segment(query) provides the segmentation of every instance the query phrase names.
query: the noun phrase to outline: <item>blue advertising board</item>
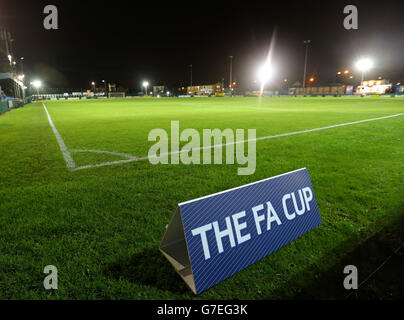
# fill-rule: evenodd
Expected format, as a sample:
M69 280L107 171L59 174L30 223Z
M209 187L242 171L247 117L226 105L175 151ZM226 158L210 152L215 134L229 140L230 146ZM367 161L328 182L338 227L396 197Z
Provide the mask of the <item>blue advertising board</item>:
M321 224L321 220L309 174L306 167L298 170L179 204L175 215L168 228L159 248L195 293L198 294L263 258Z

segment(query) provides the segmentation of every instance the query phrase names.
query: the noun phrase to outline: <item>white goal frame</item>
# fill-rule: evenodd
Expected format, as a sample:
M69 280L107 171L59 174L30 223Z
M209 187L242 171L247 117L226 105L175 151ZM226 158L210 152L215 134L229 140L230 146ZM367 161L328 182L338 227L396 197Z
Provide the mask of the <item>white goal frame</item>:
M125 98L125 92L109 92L108 94L108 98Z

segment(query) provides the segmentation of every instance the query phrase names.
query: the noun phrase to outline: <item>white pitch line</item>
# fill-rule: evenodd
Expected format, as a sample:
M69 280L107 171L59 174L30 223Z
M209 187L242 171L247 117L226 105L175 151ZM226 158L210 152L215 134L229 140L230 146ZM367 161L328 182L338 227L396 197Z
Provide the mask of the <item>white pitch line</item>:
M312 132L334 128L368 122L373 121L386 119L400 116L404 115L403 113L400 113L387 116L375 118L361 120L345 123L327 126L323 127L292 132L280 134L269 136L260 137L255 139L250 139L221 144L214 145L202 147L193 148L193 150L201 150L208 149L217 148L225 146L248 142L251 141L266 140L280 137L289 136L305 133ZM132 159L115 161L102 163L93 165L88 165L74 168L73 171L79 170L112 165L131 162L138 161L146 160L150 158L154 158L156 156L145 156ZM190 152L192 149L186 149L173 152L163 153L158 156L177 154Z
M44 103L42 103L45 111L47 115L49 123L53 131L59 145L62 154L65 161L66 165L69 170L73 170L76 166L74 161L62 138L59 133L54 124L46 107Z
M72 153L83 153L87 152L94 153L100 153L113 155L122 157L123 158L132 159L136 159L136 157L130 154L118 152L106 151L102 150L86 149L70 149L68 150Z

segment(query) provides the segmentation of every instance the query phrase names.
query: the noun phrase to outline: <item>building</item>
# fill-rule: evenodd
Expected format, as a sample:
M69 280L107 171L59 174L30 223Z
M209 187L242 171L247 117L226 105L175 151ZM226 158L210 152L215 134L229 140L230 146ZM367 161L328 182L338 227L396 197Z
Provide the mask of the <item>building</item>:
M363 81L360 86L358 86L356 90L356 94L384 94L389 91L393 85L386 80L366 80L368 81Z
M219 82L214 84L208 85L188 86L187 89L187 93L191 95L207 95L207 96L218 93L222 93L223 92L223 88L221 82L220 84Z
M165 86L163 85L157 85L159 86L155 86L151 87L153 88L153 96L162 95L164 95L167 90Z
M353 93L353 86L349 85L331 85L329 86L325 86L311 87L311 86L303 88L295 88L297 89L291 88L289 90L289 94L302 95L348 95Z

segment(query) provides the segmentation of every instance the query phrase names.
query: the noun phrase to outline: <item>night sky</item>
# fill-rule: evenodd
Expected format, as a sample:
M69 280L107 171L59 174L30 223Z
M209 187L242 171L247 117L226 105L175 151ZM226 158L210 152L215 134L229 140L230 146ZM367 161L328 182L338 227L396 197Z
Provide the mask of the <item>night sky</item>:
M233 56L233 79L248 86L256 77L258 66L265 60L274 29L277 30L273 62L277 70L273 86L279 85L284 77L291 83L302 80L304 57L303 40L310 39L308 74L315 76L319 84L335 82L336 72L345 68L353 68L356 60L361 56L371 57L377 66L368 75L373 78L380 76L395 81L404 81L404 1L282 1L242 2L232 1L167 1L163 3L152 1L69 1L1 0L0 5L0 24L9 29L14 39L14 52L17 57L24 56L24 71L30 79L39 78L49 87L90 88L90 82L106 80L128 88L139 88L142 81L148 79L152 84L163 83L169 86L189 83L189 65L193 64L193 83L198 84L217 82L224 78L227 84L229 80L229 55ZM349 4L357 5L359 13L359 30L344 30L343 25L343 7ZM43 26L43 8L48 4L56 5L59 12L59 30L45 30Z

